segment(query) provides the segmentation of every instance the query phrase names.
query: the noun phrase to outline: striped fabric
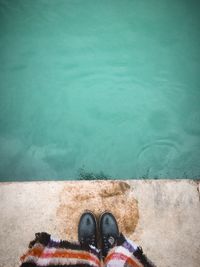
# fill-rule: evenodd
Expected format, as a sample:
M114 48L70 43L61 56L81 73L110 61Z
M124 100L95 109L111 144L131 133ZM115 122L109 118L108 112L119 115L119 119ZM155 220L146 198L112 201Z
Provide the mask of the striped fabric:
M35 239L30 243L28 251L21 257L21 267L72 267L99 267L103 266L108 267L140 267L144 266L133 256L134 247L124 239L122 244L117 246L110 250L108 254L103 263L101 262L100 257L100 253L98 249L92 246L84 250L80 247L80 245L75 243L71 243L67 241L53 239L49 234L45 233L37 233Z
M112 249L107 256L104 262L104 266L107 267L143 267L143 265L134 257L132 253L130 253L127 249L122 246L117 246Z

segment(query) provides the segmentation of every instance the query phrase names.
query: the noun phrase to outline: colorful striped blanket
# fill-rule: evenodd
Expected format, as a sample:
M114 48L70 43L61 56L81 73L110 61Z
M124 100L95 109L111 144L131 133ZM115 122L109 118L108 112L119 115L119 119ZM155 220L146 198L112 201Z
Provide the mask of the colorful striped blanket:
M119 244L111 250L103 262L102 263L101 256L101 251L91 245L87 250L83 249L78 243L73 243L63 240L59 240L52 237L47 233L35 233L35 239L30 242L28 251L21 257L21 263L20 267L74 267L98 267L102 266L107 267L132 267L155 266L151 265L142 264L138 257L134 256L134 252L136 252L138 247L134 245L131 241L127 241L122 234L119 240Z

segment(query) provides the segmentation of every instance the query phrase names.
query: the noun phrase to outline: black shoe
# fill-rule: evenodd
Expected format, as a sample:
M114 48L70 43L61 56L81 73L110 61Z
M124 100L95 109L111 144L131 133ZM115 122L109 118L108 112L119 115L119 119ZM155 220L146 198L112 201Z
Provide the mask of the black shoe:
M114 247L116 245L118 237L119 237L119 231L116 219L115 218L111 213L107 212L105 212L100 216L99 223L99 227L102 244L102 256L105 257L106 257L110 249Z
M90 245L97 247L97 224L95 216L92 212L88 211L87 211L83 213L79 221L78 230L78 239L80 243L82 248L88 249Z

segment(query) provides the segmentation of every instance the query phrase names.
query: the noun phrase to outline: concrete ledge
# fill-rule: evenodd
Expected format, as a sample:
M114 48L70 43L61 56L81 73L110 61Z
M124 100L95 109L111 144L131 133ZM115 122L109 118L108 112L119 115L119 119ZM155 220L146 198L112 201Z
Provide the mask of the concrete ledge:
M114 213L117 218L120 228L126 235L134 240L143 247L144 252L159 266L162 267L174 266L179 267L189 266L196 267L200 266L200 193L199 181L187 180L124 180L122 181L86 181L50 182L0 183L0 259L0 267L12 267L19 266L19 258L27 248L29 242L33 239L36 232L46 231L59 238L73 240L77 240L77 224L80 214L86 209L91 209L98 215L107 208Z

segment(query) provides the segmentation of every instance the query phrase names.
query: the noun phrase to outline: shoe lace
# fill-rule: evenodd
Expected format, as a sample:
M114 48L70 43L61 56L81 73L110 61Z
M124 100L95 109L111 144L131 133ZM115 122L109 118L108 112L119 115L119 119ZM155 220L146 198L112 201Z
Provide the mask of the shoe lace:
M114 246L113 245L115 244L115 238L112 236L103 236L104 251L104 254L107 254L110 248Z
M96 246L96 239L95 235L91 235L93 236L86 237L82 237L80 241L81 244L83 245L87 245L87 246L91 245Z

